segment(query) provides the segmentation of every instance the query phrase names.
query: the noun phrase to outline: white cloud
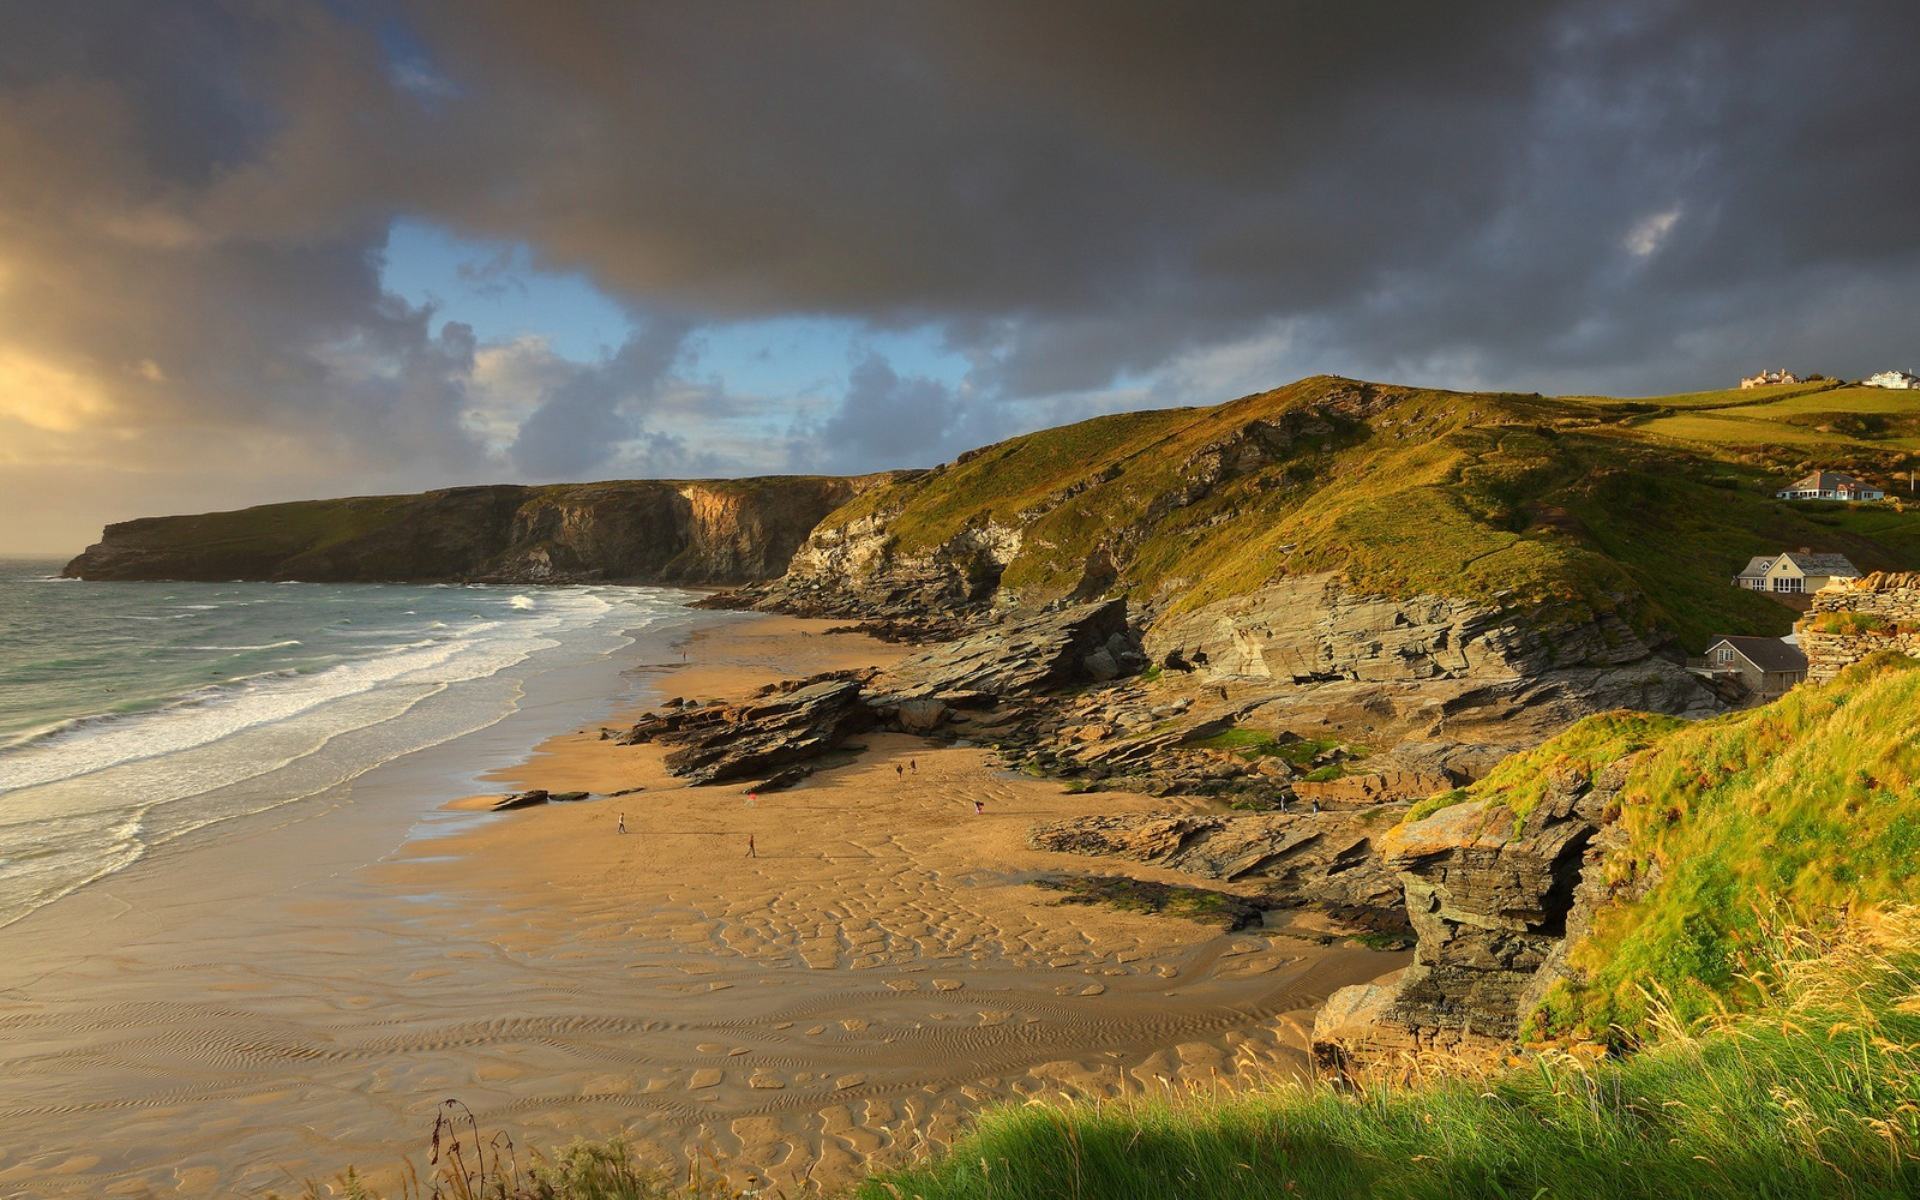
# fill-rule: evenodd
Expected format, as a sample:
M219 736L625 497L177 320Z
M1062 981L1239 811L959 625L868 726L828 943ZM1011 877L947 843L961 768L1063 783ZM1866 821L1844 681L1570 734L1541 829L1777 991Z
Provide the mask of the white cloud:
M1639 222L1628 233L1623 243L1625 248L1637 258L1647 258L1660 249L1683 214L1683 207L1677 205L1664 211L1650 215Z

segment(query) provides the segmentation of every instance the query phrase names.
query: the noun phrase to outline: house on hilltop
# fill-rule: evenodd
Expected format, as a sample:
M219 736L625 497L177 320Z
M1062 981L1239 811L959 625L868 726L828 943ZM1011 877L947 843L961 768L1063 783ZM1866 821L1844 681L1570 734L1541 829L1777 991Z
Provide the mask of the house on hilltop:
M1833 471L1818 470L1775 493L1777 498L1795 500L1872 501L1885 499L1885 492L1844 473Z
M1877 373L1863 380L1862 386L1891 389L1913 389L1920 388L1920 377L1908 371L1900 370L1889 370Z
M1816 553L1805 547L1798 551L1769 556L1755 556L1734 578L1734 585L1747 590L1784 594L1805 594L1819 591L1834 579L1858 579L1862 574L1842 554Z
M1763 701L1774 700L1807 678L1808 657L1796 646L1778 638L1739 636L1724 636L1715 640L1706 653L1704 672L1714 675L1730 675L1738 678L1753 696Z
M1777 370L1764 370L1755 376L1741 379L1739 388L1746 389L1783 384L1796 384L1802 382L1799 377L1783 369Z

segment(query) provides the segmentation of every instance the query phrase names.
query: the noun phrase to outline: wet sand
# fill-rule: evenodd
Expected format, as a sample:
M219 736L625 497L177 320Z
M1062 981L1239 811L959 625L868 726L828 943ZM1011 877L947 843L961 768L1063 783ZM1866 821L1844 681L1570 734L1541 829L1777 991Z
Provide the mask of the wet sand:
M743 1186L836 1187L866 1164L903 1162L948 1139L978 1106L1036 1094L1200 1087L1303 1068L1305 1025L1329 991L1397 967L1404 957L1256 934L1224 935L1184 920L1071 905L1027 882L1042 872L1102 870L1097 861L1027 849L1030 824L1081 812L1165 811L1178 804L1125 793L1077 794L997 768L991 752L881 733L794 789L749 799L736 785L686 789L663 773L655 747L620 747L591 730L551 738L523 764L494 773L487 796L526 786L635 794L493 815L448 796L444 769L403 761L364 786L413 803L399 852L365 812L288 823L175 856L169 867L117 876L0 932L0 1195L250 1195L330 1176L349 1163L389 1183L408 1157L419 1167L436 1104L455 1096L523 1147L624 1132L648 1158ZM729 618L694 634L684 664L656 672L660 696L732 697L777 678L892 659L902 650L790 618Z

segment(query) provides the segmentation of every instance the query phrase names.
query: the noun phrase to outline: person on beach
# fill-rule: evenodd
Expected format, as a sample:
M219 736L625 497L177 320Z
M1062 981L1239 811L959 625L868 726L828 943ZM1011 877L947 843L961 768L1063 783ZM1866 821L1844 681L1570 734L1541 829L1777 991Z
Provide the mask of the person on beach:
M908 764L910 772L917 773L917 761L913 759L910 759Z
M976 815L984 815L984 802L976 798L973 802Z
M903 777L905 769L902 765L895 763L897 777Z
M618 814L617 827L616 832L619 834L625 834L627 831L624 819L624 813L623 811Z
M757 853L755 843L755 836L750 833L745 857L757 857Z

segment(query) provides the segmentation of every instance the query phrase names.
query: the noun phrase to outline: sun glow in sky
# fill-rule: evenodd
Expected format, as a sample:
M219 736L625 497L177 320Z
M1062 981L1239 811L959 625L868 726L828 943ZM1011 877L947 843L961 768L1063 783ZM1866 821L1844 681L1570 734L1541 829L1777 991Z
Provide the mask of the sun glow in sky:
M498 481L862 471L931 464L1015 433L1118 409L1216 402L1320 372L1440 386L1631 395L1712 388L1768 364L1852 376L1913 364L1920 258L1905 115L1920 109L1920 5L1884 0L1841 5L1593 0L1395 9L1299 2L1203 10L1171 3L1085 9L1020 0L577 6L394 0L255 7L157 0L133 6L13 4L0 17L0 552L77 552L109 520L296 498ZM1793 88L1746 64L1816 59L1847 69L1796 73Z

